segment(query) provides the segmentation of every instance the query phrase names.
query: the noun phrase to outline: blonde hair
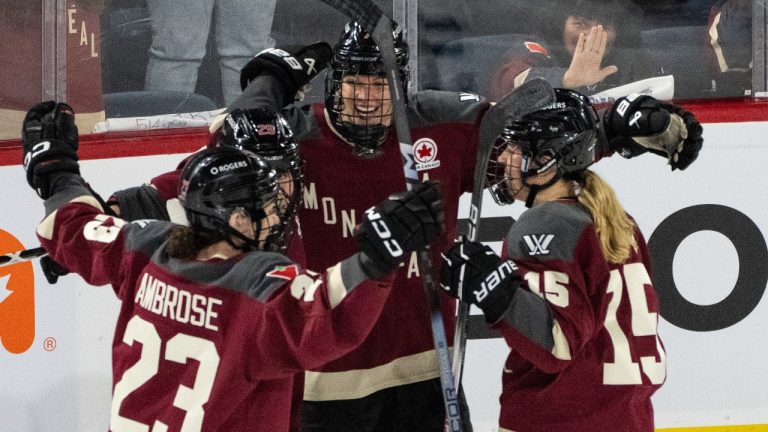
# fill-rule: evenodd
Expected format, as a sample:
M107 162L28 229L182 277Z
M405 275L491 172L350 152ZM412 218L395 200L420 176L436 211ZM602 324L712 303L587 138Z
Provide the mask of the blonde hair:
M635 236L636 224L628 215L619 201L612 187L593 171L584 170L584 179L577 188L578 201L585 206L592 216L602 251L607 261L614 264L624 263L629 257L632 250L637 250L638 245Z

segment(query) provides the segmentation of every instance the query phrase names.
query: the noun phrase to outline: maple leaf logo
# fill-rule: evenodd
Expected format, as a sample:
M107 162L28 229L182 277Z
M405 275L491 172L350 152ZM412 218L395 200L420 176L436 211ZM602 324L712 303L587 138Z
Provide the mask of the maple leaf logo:
M431 157L432 155L432 148L423 143L422 143L417 150L418 155L420 159L426 159Z

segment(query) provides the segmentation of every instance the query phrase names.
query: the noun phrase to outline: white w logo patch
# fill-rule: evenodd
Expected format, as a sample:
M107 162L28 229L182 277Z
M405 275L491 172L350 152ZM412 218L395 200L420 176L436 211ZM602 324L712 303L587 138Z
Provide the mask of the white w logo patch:
M549 244L550 244L554 237L554 235L550 234L544 234L540 235L524 235L523 238L527 245L529 250L529 255L533 256L538 255L547 255L551 252L548 249Z

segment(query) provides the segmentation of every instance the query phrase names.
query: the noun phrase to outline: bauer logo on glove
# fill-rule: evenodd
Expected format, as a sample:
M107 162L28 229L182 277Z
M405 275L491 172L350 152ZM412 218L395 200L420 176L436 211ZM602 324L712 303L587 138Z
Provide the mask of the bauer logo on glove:
M650 96L634 94L617 100L612 108L605 113L606 134L611 148L625 158L635 157L646 152L650 152L666 158L673 169L685 169L697 158L703 143L702 128L693 114L676 105L660 101Z
M490 272L480 284L480 286L478 290L473 291L476 301L473 303L479 304L485 300L491 292L501 284L500 283L517 272L517 266L511 261L507 260L502 262L497 268Z

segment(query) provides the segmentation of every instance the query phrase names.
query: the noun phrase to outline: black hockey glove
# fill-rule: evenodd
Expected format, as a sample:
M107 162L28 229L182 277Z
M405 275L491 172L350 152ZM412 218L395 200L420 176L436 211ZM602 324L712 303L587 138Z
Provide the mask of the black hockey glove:
M78 132L75 122L74 112L68 104L48 101L36 105L29 110L24 120L22 129L23 163L28 182L41 198L46 199L51 195L52 179L58 174L66 172L79 174L79 168L77 151L78 147Z
M285 87L288 100L293 100L297 92L310 82L319 72L325 69L332 55L332 50L329 44L321 41L307 46L290 46L282 48L269 48L260 52L243 67L240 77L241 89L245 89L251 80L265 73L270 73L281 81Z
M44 256L40 258L40 263L45 277L49 284L56 284L59 277L69 274L70 272L62 266L54 261L53 259L48 256Z
M441 286L447 293L465 303L475 304L483 311L487 322L492 323L498 321L509 305L515 292L522 280L517 272L517 266L511 261L502 261L489 247L478 242L471 242L461 236L443 256L443 262L441 270Z
M693 114L676 105L660 101L652 97L644 95L631 95L617 100L612 108L605 113L606 134L609 140L611 149L627 159L649 151L666 158L673 169L685 169L696 159L703 145L702 128Z
M361 264L367 275L373 279L379 279L394 271L405 258L408 252L420 249L428 245L442 234L444 227L444 215L439 184L434 182L417 183L411 191L392 195L379 205L366 210L363 220L356 228L354 234L359 247Z

